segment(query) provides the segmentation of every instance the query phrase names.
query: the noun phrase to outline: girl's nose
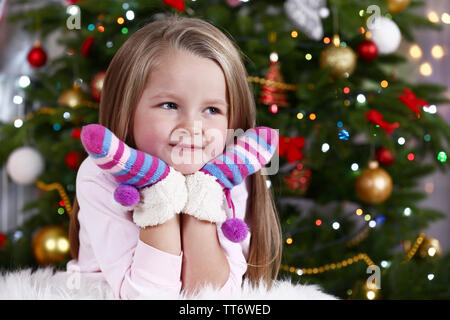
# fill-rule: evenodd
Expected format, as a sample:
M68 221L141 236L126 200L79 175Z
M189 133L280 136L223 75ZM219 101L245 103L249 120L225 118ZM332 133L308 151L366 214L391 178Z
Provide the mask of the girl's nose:
M188 143L193 144L200 147L203 143L202 139L203 135L203 131L202 121L193 119L188 119L181 122L176 128L172 134L172 141L176 141L179 143L185 141Z

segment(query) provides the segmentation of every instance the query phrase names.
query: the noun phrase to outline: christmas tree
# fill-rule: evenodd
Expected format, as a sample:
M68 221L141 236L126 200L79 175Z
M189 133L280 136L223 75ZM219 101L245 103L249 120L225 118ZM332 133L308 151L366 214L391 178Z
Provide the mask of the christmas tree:
M22 22L25 30L36 37L25 62L33 67L32 74L21 76L19 83L27 116L0 125L0 166L6 166L10 178L14 183L33 186L39 190L39 197L25 205L23 211L34 210L34 214L15 229L0 234L0 268L5 270L50 265L63 269L70 258L67 232L75 191L77 168L86 156L79 139L81 126L98 122L98 107L105 71L115 52L132 33L153 19L174 13L204 19L214 24L235 40L246 56L245 62L257 106L257 124L279 129L279 169L276 175L269 176L276 200L284 235L283 260L279 276L303 283L318 283L327 292L347 299L450 298L448 271L450 266L450 255L441 252L438 239L431 238L423 232L431 222L443 217L444 213L418 205L428 194L416 188L419 180L437 170L445 171L448 167L446 145L450 140L450 127L438 114L439 103L447 102L443 95L445 86L427 83L411 83L399 70L408 60L397 52L401 40L414 43L413 27L428 28L438 33L439 26L416 12L423 2L406 0L341 1L261 0L202 0L62 1L8 16L10 22ZM45 43L53 31L59 31L57 43L65 49L60 56L48 60Z

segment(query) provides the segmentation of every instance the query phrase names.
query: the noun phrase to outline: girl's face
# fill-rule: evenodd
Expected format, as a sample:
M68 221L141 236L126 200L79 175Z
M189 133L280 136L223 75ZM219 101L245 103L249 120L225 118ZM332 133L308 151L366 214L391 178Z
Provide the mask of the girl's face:
M183 51L172 51L163 57L158 68L152 71L134 114L134 140L138 149L161 159L178 171L184 174L190 174L199 170L209 161L223 152L227 140L228 116L228 105L225 78L221 68L212 60L199 57Z

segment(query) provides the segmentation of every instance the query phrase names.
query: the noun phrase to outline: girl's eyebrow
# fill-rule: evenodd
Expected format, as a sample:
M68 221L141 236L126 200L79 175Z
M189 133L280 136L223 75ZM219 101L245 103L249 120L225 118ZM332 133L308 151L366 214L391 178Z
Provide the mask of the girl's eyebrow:
M150 99L160 98L167 97L173 98L175 99L179 99L179 97L175 94L171 92L159 92L159 93L150 97ZM229 105L222 99L218 98L209 98L211 99L207 99L203 102L206 104L220 104L226 107Z

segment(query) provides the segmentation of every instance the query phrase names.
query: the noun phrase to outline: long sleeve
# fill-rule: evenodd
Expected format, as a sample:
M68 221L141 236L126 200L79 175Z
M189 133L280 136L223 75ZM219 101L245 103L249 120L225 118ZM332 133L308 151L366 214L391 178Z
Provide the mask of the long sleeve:
M146 244L139 239L140 228L133 223L131 212L124 211L115 205L112 195L117 184L105 173L94 168L88 157L78 171L76 186L76 190L80 208L78 215L80 226L79 238L80 246L78 261L69 262L68 268L76 264L82 272L101 272L112 288L115 296L121 299L130 299L160 297L177 297L181 288L181 269L183 252L178 256L164 252Z
M230 268L230 274L228 280L220 290L220 292L226 295L232 295L240 290L241 288L243 277L247 269L247 262L249 246L251 234L251 229L249 232L246 239L240 243L236 243L232 242L225 237L221 229L221 224L216 225L220 244L223 249L228 261ZM236 217L243 220L245 219L248 207L248 196L250 188L250 179L248 176L244 182L231 189L231 196L235 207ZM233 214L231 210L227 205L226 199L224 204L228 218L232 218Z

